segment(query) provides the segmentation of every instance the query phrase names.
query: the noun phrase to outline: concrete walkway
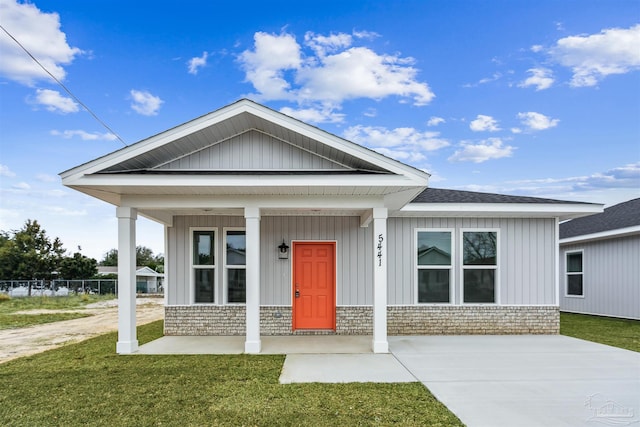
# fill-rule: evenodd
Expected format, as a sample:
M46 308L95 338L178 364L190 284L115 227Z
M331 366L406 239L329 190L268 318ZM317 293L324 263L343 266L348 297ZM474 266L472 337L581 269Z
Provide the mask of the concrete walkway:
M620 349L559 335L549 336L439 336L389 337L391 354L371 354L371 336L306 336L262 337L263 354L287 354L280 378L280 383L315 382L421 382L469 427L551 426L556 427L623 425L640 425L640 353ZM164 337L140 347L139 354L243 354L244 337Z

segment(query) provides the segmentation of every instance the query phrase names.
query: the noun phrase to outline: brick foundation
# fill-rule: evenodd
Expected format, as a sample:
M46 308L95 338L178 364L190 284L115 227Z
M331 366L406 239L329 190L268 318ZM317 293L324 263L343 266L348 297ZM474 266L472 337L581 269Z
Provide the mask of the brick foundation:
M554 306L390 306L387 310L388 335L458 335L481 334L491 335L506 334L559 334L559 308ZM198 306L165 306L165 335L245 335L245 306ZM372 306L339 306L336 310L336 331L291 331L292 317L291 307L283 306L262 306L260 310L261 335L322 334L355 335L372 335Z

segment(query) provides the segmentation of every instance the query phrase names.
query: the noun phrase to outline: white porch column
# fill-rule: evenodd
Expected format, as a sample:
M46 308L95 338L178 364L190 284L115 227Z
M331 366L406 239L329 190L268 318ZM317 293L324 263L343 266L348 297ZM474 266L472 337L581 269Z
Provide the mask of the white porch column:
M129 354L138 350L138 344L136 333L136 229L137 209L128 207L116 207L116 213L118 220L118 338L116 350L118 354Z
M246 242L246 330L245 353L254 354L260 353L261 349L260 326L260 209L255 207L246 207L245 212Z
M387 208L373 208L373 233L374 253L375 257L374 262L374 292L373 315L373 353L388 353L389 349L387 337L387 219L388 213Z

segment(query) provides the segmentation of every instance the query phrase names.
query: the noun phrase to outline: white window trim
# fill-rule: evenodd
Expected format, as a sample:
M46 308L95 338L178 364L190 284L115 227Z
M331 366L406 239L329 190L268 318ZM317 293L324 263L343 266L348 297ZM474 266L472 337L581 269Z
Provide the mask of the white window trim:
M489 305L500 305L500 264L502 258L500 254L501 245L500 244L500 228L459 228L459 246L460 250L459 261L459 274L460 280L459 284L460 300L460 305L480 305L484 306ZM486 265L466 266L464 264L464 241L463 237L465 232L496 232L496 266L490 266ZM494 298L494 302L490 303L466 303L464 300L464 269L495 269Z
M219 272L218 267L218 227L189 227L189 259L188 263L189 267L190 284L189 289L189 300L192 305L215 305L219 304L220 298L220 294L218 286L218 276ZM194 250L193 237L195 231L214 231L214 265L206 267L214 269L214 303L195 303L195 280L194 271L197 267L193 264Z
M575 250L569 250L564 253L564 272L563 279L564 283L565 297L570 298L585 299L585 291L584 268L584 249L577 249ZM568 293L568 275L573 275L582 274L582 295L573 295ZM575 254L580 252L581 256L581 272L568 272L568 264L567 259L569 254Z
M453 266L455 262L455 228L416 228L414 231L414 253L413 262L414 266L413 270L415 274L414 285L415 294L414 297L414 304L419 305L433 305L435 306L452 305L455 299L455 270ZM418 234L421 232L447 232L450 234L451 242L451 260L450 265L438 265L420 266L418 263ZM421 269L449 269L449 301L442 303L435 303L419 302L419 283L418 270Z
M227 252L226 248L227 242L227 231L245 231L245 244L246 242L246 227L223 227L223 262L222 277L223 275L222 283L223 281L222 293L223 299L220 299L227 305L235 305L245 306L247 302L243 303L228 303L228 275L227 273L229 268L236 269L246 269L246 258L244 265L227 265Z

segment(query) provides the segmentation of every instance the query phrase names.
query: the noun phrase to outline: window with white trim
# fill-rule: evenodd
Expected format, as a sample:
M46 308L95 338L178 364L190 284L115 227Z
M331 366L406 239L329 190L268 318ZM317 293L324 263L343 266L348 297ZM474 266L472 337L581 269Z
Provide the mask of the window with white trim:
M462 231L462 275L463 303L496 303L496 288L498 257L498 231Z
M192 229L192 250L191 263L194 291L194 303L215 303L215 284L216 260L215 247L216 229Z
M417 243L417 262L418 303L451 303L452 264L452 231L446 230L418 230L416 239Z
M565 265L566 273L566 296L584 296L583 289L583 251L566 252L566 261Z
M246 233L244 229L225 229L225 276L227 303L246 303Z

